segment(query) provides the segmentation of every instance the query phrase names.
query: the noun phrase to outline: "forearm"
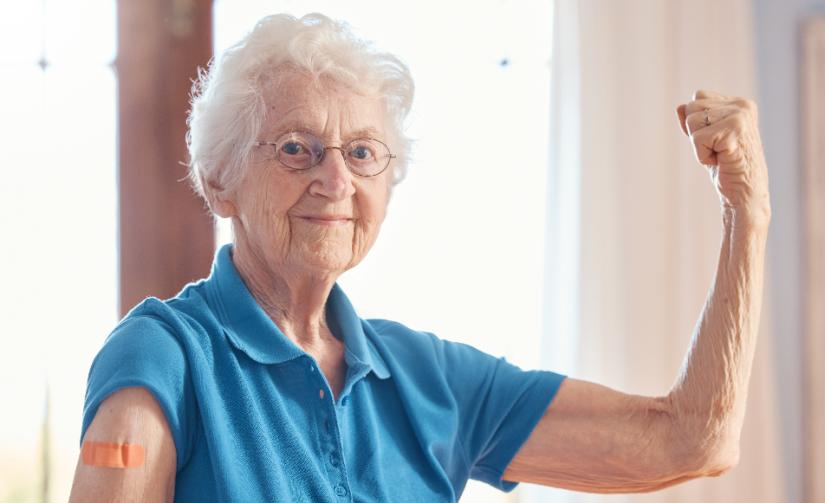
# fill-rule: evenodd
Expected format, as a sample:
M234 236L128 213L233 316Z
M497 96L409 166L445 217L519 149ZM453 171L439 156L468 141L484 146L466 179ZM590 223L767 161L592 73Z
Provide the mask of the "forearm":
M648 397L625 394L597 384L570 378L565 381L541 421L508 468L505 479L537 483L575 490L604 493L623 492L643 492L661 489L696 477L720 474L737 461L735 449L743 421L748 381L755 348L762 292L765 239L769 217L735 219L732 210L724 210L724 234L717 273L681 373L671 392L665 397Z
M672 411L674 441L695 447L696 463L703 468L729 465L738 459L738 442L744 419L749 379L757 341L764 281L764 261L769 213L757 214L725 208L723 212L724 232L717 271L679 376L668 396Z

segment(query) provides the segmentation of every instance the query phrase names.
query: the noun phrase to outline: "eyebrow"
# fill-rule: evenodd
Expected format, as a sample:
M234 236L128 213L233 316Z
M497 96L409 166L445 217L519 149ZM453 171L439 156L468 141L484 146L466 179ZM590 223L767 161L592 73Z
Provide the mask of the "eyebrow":
M311 127L305 123L301 122L288 122L270 131L274 136L279 137L290 132L303 132L311 134L323 139L323 135L316 132L315 128ZM367 127L348 132L341 137L342 141L361 138L369 138L382 139L378 130L372 127Z
M379 132L374 128L370 127L366 127L355 131L350 132L347 136L346 134L345 137L350 138L379 138L380 136Z

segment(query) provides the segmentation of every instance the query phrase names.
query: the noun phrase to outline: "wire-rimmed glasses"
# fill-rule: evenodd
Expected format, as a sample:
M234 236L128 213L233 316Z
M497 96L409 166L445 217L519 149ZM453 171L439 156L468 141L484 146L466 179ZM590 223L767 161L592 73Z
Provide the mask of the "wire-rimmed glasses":
M352 140L340 146L326 146L322 140L313 134L302 131L292 131L283 135L275 141L262 141L252 142L256 146L270 146L274 151L274 158L286 168L296 171L305 171L321 163L324 159L327 150L334 149L340 152L347 166L354 174L364 177L371 177L379 175L388 167L391 160L396 157L383 142L373 138L361 138Z

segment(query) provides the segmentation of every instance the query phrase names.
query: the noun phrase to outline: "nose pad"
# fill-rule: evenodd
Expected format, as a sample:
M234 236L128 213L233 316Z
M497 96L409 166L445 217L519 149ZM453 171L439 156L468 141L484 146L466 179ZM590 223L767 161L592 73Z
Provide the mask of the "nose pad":
M314 169L316 176L310 187L310 193L333 200L341 200L350 197L354 194L355 190L353 182L353 174L346 164L344 156L344 150L339 147L327 147L320 163ZM330 150L336 150L337 152L330 152Z

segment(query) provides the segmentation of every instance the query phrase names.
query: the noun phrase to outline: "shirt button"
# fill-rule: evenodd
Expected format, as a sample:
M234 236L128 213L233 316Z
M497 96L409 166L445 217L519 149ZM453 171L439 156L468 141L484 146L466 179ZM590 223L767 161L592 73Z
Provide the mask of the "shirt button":
M314 365L310 363L309 366L310 371L314 372L315 371L315 367Z
M323 399L325 395L325 393L323 389L319 389L319 395L320 399Z
M337 467L338 465L338 460L336 455L334 454L336 453L330 453L329 456L329 460L330 464L334 467Z
M340 483L335 486L335 494L340 497L345 497L347 496L349 492L345 485Z

